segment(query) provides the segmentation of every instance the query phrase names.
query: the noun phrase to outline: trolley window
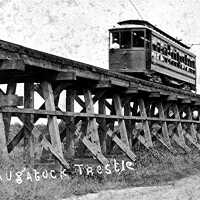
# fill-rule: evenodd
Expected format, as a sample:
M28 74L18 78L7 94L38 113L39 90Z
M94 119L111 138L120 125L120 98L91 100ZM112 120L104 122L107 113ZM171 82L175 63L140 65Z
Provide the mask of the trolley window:
M129 31L122 31L121 34L121 42L120 47L123 48L131 48L131 32Z
M112 43L116 42L119 43L119 32L113 32L112 35Z
M144 31L133 31L132 34L133 43L133 47L144 47L144 39L145 41L144 35Z

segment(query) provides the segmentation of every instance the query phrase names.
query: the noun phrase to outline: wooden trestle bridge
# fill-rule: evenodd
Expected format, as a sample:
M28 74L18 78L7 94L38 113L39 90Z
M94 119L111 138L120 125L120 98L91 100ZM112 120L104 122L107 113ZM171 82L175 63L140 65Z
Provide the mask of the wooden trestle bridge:
M191 92L177 89L152 82L142 80L122 74L116 73L93 66L30 49L3 41L0 41L0 84L7 84L7 92L0 91L0 151L1 159L8 159L10 152L24 139L24 156L26 163L30 163L34 158L32 135L36 122L41 118L45 118L48 120L47 127L49 134L49 139L43 136L40 143L53 154L60 162L63 166L68 167L68 159L83 158L89 155L93 158L95 157L101 164L105 165L108 161L108 157L115 152L116 147L123 155L134 161L137 157L134 151L134 146L139 143L149 150L153 150L155 139L159 142L172 153L176 151L173 145L174 143L186 152L190 152L192 146L200 150L200 136L199 132L200 116L200 96ZM20 118L24 127L16 134L12 140L8 142L10 123L13 116ZM39 109L34 108L34 93L37 92L45 101ZM66 90L66 95L63 101L67 101L65 110L61 110L58 105L60 93L64 90ZM17 83L24 83L24 97L15 95ZM74 107L75 102L79 104L83 109L79 112L75 112ZM98 113L95 111L98 106Z

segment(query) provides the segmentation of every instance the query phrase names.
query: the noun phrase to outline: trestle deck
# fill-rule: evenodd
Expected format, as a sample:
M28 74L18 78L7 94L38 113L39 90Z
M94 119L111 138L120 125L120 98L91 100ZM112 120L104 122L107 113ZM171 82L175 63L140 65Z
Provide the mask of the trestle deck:
M0 91L0 150L2 159L9 159L9 154L24 138L24 158L27 165L31 164L34 160L34 143L32 139L34 136L35 123L41 118L45 118L48 120L47 127L49 135L41 135L40 139L41 149L41 157L44 148L52 153L60 162L64 167L69 167L68 160L72 160L78 157L84 158L89 156L94 157L103 165L107 164L109 155L124 153L130 160L134 161L138 158L134 151L136 144L141 144L150 151L153 152L155 140L159 142L172 153L176 153L176 149L174 143L186 152L190 152L192 145L200 150L200 136L199 132L200 116L199 110L200 106L200 96L191 92L177 89L113 72L93 66L52 55L30 49L3 41L0 41L0 83L7 84L7 92ZM24 125L11 141L8 142L11 117L18 117ZM38 109L34 108L34 93L38 93L45 101ZM20 97L16 95L16 87L18 83L24 83L24 96ZM60 108L58 104L62 90L66 92L65 98L62 98L66 105L64 110ZM75 108L75 103L83 108L78 113Z

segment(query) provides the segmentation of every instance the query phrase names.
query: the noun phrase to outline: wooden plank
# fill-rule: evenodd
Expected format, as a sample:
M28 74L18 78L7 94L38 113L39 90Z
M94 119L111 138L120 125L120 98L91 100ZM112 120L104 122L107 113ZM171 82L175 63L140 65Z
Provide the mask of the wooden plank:
M191 99L184 99L180 101L182 102L180 103L185 104L191 104Z
M69 72L71 71L67 72L60 72L54 75L53 76L53 80L62 81L72 80L76 80L77 79L76 74L76 72L74 71ZM52 78L51 79L52 81Z
M111 81L111 85L117 86L120 87L125 87L125 88L129 87L129 82L127 81L122 81L119 79L112 78L110 81Z
M171 143L170 141L168 129L166 121L163 121L161 126L162 127L162 131L163 139L165 142L169 147L170 149L171 147ZM159 117L162 118L166 118L164 111L163 104L163 102L160 102L158 107L159 111Z
M75 142L74 138L75 140L74 132L68 127L70 126L66 126L66 142L64 146L66 151L66 155L65 157L69 159L73 158L75 155ZM74 103L75 91L73 90L67 90L66 93L66 111L74 112ZM72 118L67 118L66 120L66 124L74 124L74 118L70 117Z
M125 124L127 129L129 144L131 149L132 149L132 132L134 121L133 124L131 120L125 120ZM124 115L129 116L131 116L131 109L130 102L126 102L124 106Z
M118 120L119 128L119 130L122 142L127 145L129 146L128 138L127 133L127 132L124 120ZM121 100L119 95L114 95L113 97L114 105L116 113L116 115L122 116L123 115L122 110Z
M191 150L186 144L181 141L183 140L179 140L181 139L176 135L173 135L172 138L185 152L189 153Z
M137 160L136 159L136 155L130 150L129 145L128 146L123 142L122 141L122 140L117 137L114 132L109 129L107 132L107 136L108 134L116 144L120 147L123 152L125 152L128 157L133 161Z
M123 92L126 94L137 94L138 92L138 88L136 87L130 87Z
M183 133L183 131L181 122L177 122L177 128L178 136L176 135L173 136L174 142L175 140L177 144L183 148L186 152L190 152L191 151L189 147L186 145ZM177 104L174 104L173 109L174 107L175 118L178 120L180 120L180 116L179 111Z
M126 96L121 98L121 104L123 108L126 104L128 104L130 105L130 101L133 99L132 95L124 95ZM130 113L131 113L131 112L130 111ZM128 116L129 116L129 115L128 114Z
M70 165L69 164L63 157L63 156L57 148L54 147L56 146L53 146L44 136L41 142L42 146L47 150L51 150L50 151L60 162L66 169L70 169Z
M101 91L103 90L96 92L94 97L92 99L93 104L94 104L99 100L102 98L106 91L105 90ZM85 107L80 111L81 113L86 112L86 108Z
M112 86L110 81L108 80L101 80L94 86L97 88L111 88Z
M96 144L99 151L101 151L100 142L99 138L97 125L96 120L95 118L91 118L93 119L89 119L88 124L86 136L91 139L92 142ZM87 89L84 93L85 102L86 112L89 113L94 113L94 109L93 104L91 92L88 90Z
M177 101L177 95L172 94L174 95L170 95L167 97L167 101Z
M145 140L148 144L149 147L153 147L153 145L150 131L149 127L149 123L147 119L146 118L143 122L143 128L145 139ZM146 108L145 107L144 101L141 97L138 101L139 102L140 114L142 117L147 118Z
M153 123L152 127L152 131L151 132L161 144L165 146L171 153L175 154L177 153L176 150L175 151L171 145L171 143L167 143L171 141L169 141L167 142L165 138L164 140L164 136L163 138L158 132L160 129L161 128L162 130L162 124L161 126L157 124L158 125L154 128L155 125ZM167 131L168 133L168 130Z
M99 129L100 144L101 144L102 153L105 154L107 153L107 143L106 139L107 141L106 134L106 121L104 118L100 120L99 125L100 126ZM106 110L105 101L104 99L100 99L99 102L99 114L106 114Z
M153 93L149 94L149 98L159 98L161 96L160 93L161 92L151 92Z
M2 113L0 113L0 158L3 165L7 164L6 163L9 159L8 155L8 151L6 143L6 137L5 128L4 124L3 117Z
M98 150L97 147L94 143L90 142L87 137L83 137L82 141L83 143L91 152L97 159L101 164L105 166L107 163L108 165L108 161L105 157L101 152L101 151Z
M136 116L126 116L112 115L108 115L92 113L83 113L69 112L57 111L43 110L43 104L42 107L39 109L31 109L11 108L13 107L5 108L0 108L0 112L5 113L13 113L13 116L16 116L16 113L20 114L35 114L36 119L40 118L41 117L45 118L47 115L52 116L56 116L61 119L65 119L67 117L71 117L88 118L104 118L109 120L109 119L113 121L114 120L135 120L139 122L139 121L144 120L153 121L157 121L176 122L189 123L200 124L200 121L196 120L181 119L165 118L150 117Z
M24 71L25 69L25 65L22 59L10 59L8 60L4 60L3 62L0 66L0 71L5 70L17 70Z
M11 94L7 94L9 95L0 95L0 107L4 107L15 106L22 106L23 104L23 97Z
M83 100L77 95L74 96L76 97L74 97L78 104L83 108L85 108L85 104Z
M25 127L22 127L19 132L15 135L12 141L7 145L8 150L9 154L21 140L24 136L24 131ZM54 94L55 100L55 102L58 97L59 99L59 95L61 91L61 87L59 87L60 85L55 89ZM27 112L27 114L34 114L34 123L41 117L37 114L39 113L33 112ZM45 108L45 103L44 103L38 108L38 112L41 109L43 113ZM37 90L37 88L41 88L40 84L36 85L34 85L34 90L38 91ZM18 109L13 113L18 113L19 109L17 108L8 108L8 110L13 109ZM43 97L42 89L41 91L40 89L38 90L41 97ZM25 108L19 110L24 111L27 109ZM7 110L5 113L9 113ZM48 112L47 110L46 112ZM22 112L24 113L26 112Z
M105 101L105 105L111 112L113 110L113 106L106 100Z
M194 123L190 123L189 126L190 126L190 130L191 136L193 140L193 141L197 142L197 132L194 126ZM190 106L188 105L187 109L188 119L188 120L192 120L192 111Z
M189 140L191 144L192 143L196 148L198 148L199 151L200 149L200 144L196 141L195 141L191 135L187 134L186 133L185 138Z
M58 124L56 116L48 116L48 128L51 139L52 146L57 150L62 157L63 157L62 146L60 137ZM41 84L43 91L43 95L45 99L45 106L46 110L55 111L54 97L52 87L50 83L45 81Z
M88 124L87 126L86 135L83 135L82 133L81 139L83 143L88 149L99 161L101 163L104 165L105 165L109 162L108 161L104 156L102 153L101 149L100 142L96 120L95 118L90 118L92 119L88 119ZM85 102L86 112L89 113L94 113L94 109L93 104L91 92L88 90L87 89L84 93Z
M32 134L30 134L32 133L26 130L28 129L24 129L24 157L25 165L30 167L31 165L33 168L34 162L34 139ZM24 108L34 108L34 83L32 82L28 82L24 83ZM34 118L33 114L30 114L25 116L25 121L24 123L30 122L32 123L34 122Z
M9 133L11 118L12 114L10 113L4 113L3 116L4 123L5 127L6 137L6 141L8 141ZM16 90L16 83L12 82L11 82L7 84L7 88L6 95L15 94Z

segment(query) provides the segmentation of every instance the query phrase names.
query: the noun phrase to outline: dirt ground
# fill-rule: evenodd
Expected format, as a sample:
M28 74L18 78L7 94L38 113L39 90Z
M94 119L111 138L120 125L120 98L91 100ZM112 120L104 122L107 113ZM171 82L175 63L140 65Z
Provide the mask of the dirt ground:
M190 176L174 182L172 182L163 186L141 187L130 188L114 190L101 191L101 192L93 194L89 194L82 196L73 196L69 198L63 200L126 200L124 199L131 200L184 200L200 200L200 174L197 175Z

